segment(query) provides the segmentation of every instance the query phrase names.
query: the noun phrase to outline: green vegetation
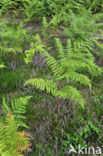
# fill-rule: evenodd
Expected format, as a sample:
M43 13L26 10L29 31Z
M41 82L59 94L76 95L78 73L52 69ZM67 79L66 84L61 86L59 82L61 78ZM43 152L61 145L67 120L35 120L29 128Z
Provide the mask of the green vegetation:
M78 152L78 144L82 147L100 147L102 150L103 142L103 1L101 0L32 0L1 0L0 3L0 104L0 156L47 156L63 156L70 155L76 156L77 154L68 151L71 144ZM93 155L92 150L90 155Z

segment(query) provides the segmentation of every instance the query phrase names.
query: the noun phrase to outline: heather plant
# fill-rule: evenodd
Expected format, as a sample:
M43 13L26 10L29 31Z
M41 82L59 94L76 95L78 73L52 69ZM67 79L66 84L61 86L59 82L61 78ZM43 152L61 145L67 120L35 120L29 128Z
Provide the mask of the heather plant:
M61 100L60 103L60 110L57 112L55 107L56 99L52 98L51 97L51 101L47 100L46 99L36 105L34 105L34 111L32 110L34 112L33 115L35 119L37 118L37 120L32 119L33 118L30 113L30 118L34 124L34 128L32 124L31 128L33 132L35 145L35 150L34 154L37 155L40 153L42 155L49 153L48 155L52 154L53 155L66 155L66 152L68 152L68 149L71 142L75 147L79 144L84 147L87 144L89 148L92 144L93 147L97 146L102 147L102 123L101 121L101 125L99 120L94 121L97 118L98 114L96 110L98 109L98 105L95 105L93 103L88 103L88 101L86 101L86 108L84 113L81 108L73 107L72 103L68 100ZM91 110L92 108L94 112L94 106L95 106L95 115ZM66 134L69 134L69 141L67 138ZM64 147L63 142L67 142L66 143ZM95 137L95 142L94 140Z
M94 134L98 136L100 131L100 129L94 125L95 124L91 121L88 121L87 124L86 122L84 127L79 127L81 128L77 130L79 131L74 132L72 135L68 134L66 135L67 139L68 140L64 140L63 143L63 148L62 148L65 153L67 152L68 154L68 148L71 143L75 148L76 149L78 150L78 145L80 144L81 147L87 147L88 145L88 138L92 137L91 138L91 140L93 136L94 138Z
M46 69L46 62L44 57L39 55L39 53L37 53L34 57L33 61L36 66L40 68L45 67Z
M93 103L88 104L88 100L85 112L83 112L81 108L80 110L79 108L75 110L72 105L68 100L61 100L60 105L60 110L57 112L55 107L56 99L52 98L52 100L50 101L43 100L42 102L37 104L38 105L34 105L33 116L36 116L33 118L30 113L30 119L34 122L34 126L33 128L33 124L31 128L32 129L34 138L34 142L36 143L35 148L35 152L32 154L39 155L37 154L45 155L45 153L48 155L66 155L66 151L67 153L70 143L73 143L73 145L78 146L78 144L84 145L83 146L83 147L87 144L89 148L92 144L93 147L97 146L102 147L102 122L101 124L101 128L99 127L100 123L97 124L97 121L95 121L95 117L97 117L97 111L93 117L93 119L91 118L93 114L90 110L94 107ZM69 141L67 138L66 134L69 134ZM96 106L95 104L95 111L98 107L97 104ZM66 143L64 147L63 142L67 142ZM101 140L100 137L100 130L101 132ZM94 128L91 127L92 124ZM80 134L81 131L83 135ZM89 112L86 111L89 109ZM36 119L38 120L34 120L34 118ZM94 140L95 137L95 142Z
M99 120L94 120L96 119L98 115L98 111L96 111L101 104L99 106L95 104L95 106L93 103L89 103L86 100L87 104L87 105L84 113L81 109L77 108L76 110L71 107L73 107L71 103L67 100L61 101L60 104L60 109L58 113L55 111L56 109L54 106L53 101L56 102L56 98L55 101L53 98L52 102L48 101L45 101L37 105L37 108L35 105L35 118L38 116L38 112L40 115L38 121L34 122L36 129L36 130L33 129L33 133L35 132L34 137L36 141L42 144L37 145L37 151L42 155L51 151L51 154L61 155L65 155L66 153L64 152L68 152L68 148L71 143L76 147L80 144L84 147L87 144L90 148L91 144L93 147L97 146L102 147L102 142L103 138L102 133L102 123L101 121L101 125ZM95 107L95 115L91 110L92 108L94 112L94 108ZM69 141L67 138L66 134L69 134ZM65 145L63 145L63 142L65 142ZM101 111L103 110L101 106ZM39 112L37 111L36 110L38 110L39 107ZM44 125L45 122L45 127ZM95 142L94 140L95 137Z

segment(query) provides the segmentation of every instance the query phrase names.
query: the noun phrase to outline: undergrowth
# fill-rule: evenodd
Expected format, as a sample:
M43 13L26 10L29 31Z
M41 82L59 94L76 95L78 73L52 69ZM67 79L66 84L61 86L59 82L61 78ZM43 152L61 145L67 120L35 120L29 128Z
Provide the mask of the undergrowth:
M47 0L1 0L0 3L0 156L14 156L19 155L42 156L52 156L77 155L77 153L69 153L69 148L71 144L78 152L78 146L85 147L98 147L102 149L103 143L103 1L101 0ZM93 156L93 151L89 154Z

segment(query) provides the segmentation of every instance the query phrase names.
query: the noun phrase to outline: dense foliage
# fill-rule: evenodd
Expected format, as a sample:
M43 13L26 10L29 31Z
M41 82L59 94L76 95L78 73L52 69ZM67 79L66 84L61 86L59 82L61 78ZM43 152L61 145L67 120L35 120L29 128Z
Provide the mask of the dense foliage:
M78 152L78 144L82 147L100 147L102 150L103 142L103 0L24 0L1 0L0 3L0 104L0 156L27 156L63 156L65 155L76 156L78 153L69 153L69 148L71 144ZM93 155L92 150L90 155Z

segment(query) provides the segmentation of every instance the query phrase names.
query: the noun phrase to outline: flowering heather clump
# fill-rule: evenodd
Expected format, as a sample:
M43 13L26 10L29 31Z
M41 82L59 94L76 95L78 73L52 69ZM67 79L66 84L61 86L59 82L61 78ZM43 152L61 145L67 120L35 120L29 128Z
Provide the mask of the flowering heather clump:
M40 54L35 54L33 61L33 62L37 67L42 68L42 67L46 67L46 61L44 57L39 55Z

